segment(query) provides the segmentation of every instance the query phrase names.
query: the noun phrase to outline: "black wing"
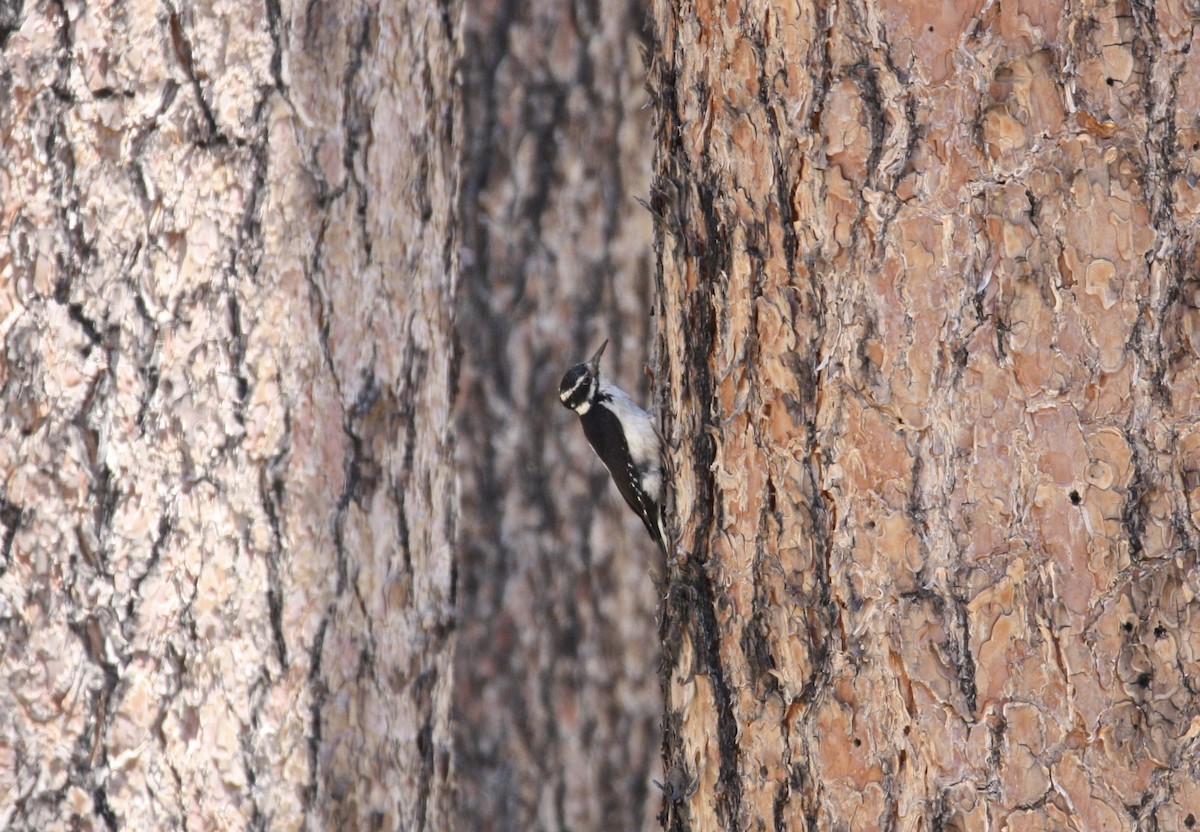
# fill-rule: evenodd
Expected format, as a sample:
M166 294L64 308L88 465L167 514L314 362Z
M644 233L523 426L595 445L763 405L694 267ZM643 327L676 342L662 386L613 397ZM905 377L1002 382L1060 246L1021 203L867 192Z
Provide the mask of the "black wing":
M586 437L609 471L622 496L633 511L640 517L653 540L662 546L658 521L659 507L639 486L641 472L634 470L621 426L617 417L604 407L592 407L581 419Z

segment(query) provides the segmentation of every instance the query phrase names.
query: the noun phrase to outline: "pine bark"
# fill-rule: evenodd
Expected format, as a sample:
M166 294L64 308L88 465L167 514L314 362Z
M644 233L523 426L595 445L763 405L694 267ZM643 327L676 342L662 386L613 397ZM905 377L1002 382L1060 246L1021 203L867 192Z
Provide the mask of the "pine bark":
M9 3L0 14L0 190L5 234L0 235L0 402L0 826L15 829L158 829L445 828L450 805L455 493L451 409L455 378L452 319L458 260L454 218L458 164L454 73L459 7L456 3L202 4L60 3Z
M474 830L657 829L660 701L653 573L656 550L587 445L576 416L559 405L556 388L565 370L611 340L602 364L604 373L647 404L649 383L642 372L651 333L651 217L634 199L648 194L653 145L642 55L645 8L638 2L595 4L534 0L471 6L464 42L463 288L459 316L462 344L458 463L462 478L460 558L462 624L455 670L459 797L457 828Z
M668 829L1191 829L1200 815L1197 672L1200 668L1200 467L1197 252L1200 61L1193 10L1180 3L980 3L947 7L907 2L674 4L654 3L658 145L653 206L660 219L660 386L674 491L674 549L662 624Z

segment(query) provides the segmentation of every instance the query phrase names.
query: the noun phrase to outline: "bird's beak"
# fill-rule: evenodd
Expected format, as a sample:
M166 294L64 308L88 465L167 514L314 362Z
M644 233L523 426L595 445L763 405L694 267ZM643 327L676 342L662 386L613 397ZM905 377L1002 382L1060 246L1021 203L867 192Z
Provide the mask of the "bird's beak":
M603 354L608 343L608 338L605 341L590 360L589 364L594 374L598 374L598 364L602 355Z

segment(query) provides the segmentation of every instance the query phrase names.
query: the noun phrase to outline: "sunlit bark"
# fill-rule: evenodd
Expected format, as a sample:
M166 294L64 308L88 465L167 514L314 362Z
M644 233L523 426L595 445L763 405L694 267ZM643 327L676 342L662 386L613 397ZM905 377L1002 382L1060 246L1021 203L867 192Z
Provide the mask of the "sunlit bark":
M0 236L3 408L0 435L0 826L28 829L440 828L448 818L452 739L449 728L454 591L451 557L456 504L450 410L455 383L452 317L457 255L454 219L458 162L454 80L457 4L62 3L12 3L0 15L0 196L6 232Z
M663 626L670 829L1190 829L1200 814L1195 745L1200 638L1197 561L1200 466L1197 264L1200 68L1192 11L1180 4L1024 3L654 4L659 46L652 72L659 121L655 195L662 250L660 352L677 542Z

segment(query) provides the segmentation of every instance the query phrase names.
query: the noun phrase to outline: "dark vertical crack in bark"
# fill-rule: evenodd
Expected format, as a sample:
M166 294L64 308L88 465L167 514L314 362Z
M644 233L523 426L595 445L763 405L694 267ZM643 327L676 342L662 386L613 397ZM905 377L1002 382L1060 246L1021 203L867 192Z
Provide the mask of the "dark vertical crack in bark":
M1144 539L1149 511L1147 500L1149 496L1147 484L1152 468L1148 451L1139 425L1132 425L1126 428L1125 437L1132 452L1131 461L1131 475L1121 515L1121 522L1126 532L1129 545L1129 558L1135 562L1143 555L1145 547Z
M978 704L978 693L975 676L976 668L970 645L970 618L965 597L955 597L953 600L954 628L948 628L947 646L952 663L956 670L956 679L966 702L967 712L966 717L971 720L975 720ZM952 639L955 632L959 633L957 640Z
M1132 50L1135 62L1140 66L1140 99L1143 105L1145 154L1141 176L1142 185L1149 200L1153 226L1157 237L1157 246L1147 257L1146 269L1152 269L1156 260L1162 260L1172 282L1158 306L1152 309L1146 300L1135 324L1135 339L1143 328L1148 328L1137 351L1148 364L1150 391L1162 406L1170 408L1171 393L1166 377L1169 362L1164 350L1166 342L1163 331L1170 305L1177 295L1176 290L1185 278L1186 247L1175 211L1174 185L1183 170L1177 161L1179 154L1176 124L1179 81L1187 65L1181 56L1164 51L1155 4L1134 0L1130 5L1134 27ZM1160 74L1166 74L1166 84L1161 83ZM1160 95L1165 86L1167 96Z
M120 655L109 631L110 617L104 609L104 615L90 615L70 623L70 628L80 641L88 660L102 671L103 684L89 693L92 705L90 742L85 754L80 753L75 760L77 782L90 785L96 810L111 831L118 829L117 818L110 805L108 795L109 779L107 775L109 769L108 748L106 738L112 715L110 708L121 680L122 666L128 658Z
M309 728L307 748L308 752L308 781L302 792L302 797L306 814L311 814L318 810L318 798L320 794L321 757L323 717L322 716L327 698L327 691L322 672L323 647L327 631L333 616L332 602L320 623L311 645L308 650L309 666L308 681L310 700L308 720Z
M665 700L670 703L671 675L675 671L684 634L688 632L700 665L693 670L704 675L712 691L719 760L718 817L726 828L736 828L741 822L741 780L739 774L738 730L732 694L725 676L720 649L722 634L717 618L718 591L715 587L709 548L711 536L719 526L719 497L712 469L716 458L715 436L720 422L715 409L715 381L710 367L719 325L714 308L714 291L727 277L731 260L730 240L718 208L717 189L713 183L699 182L693 199L689 198L686 154L681 144L678 104L672 74L665 68L670 59L664 58L659 61L656 88L659 99L660 134L668 140L659 160L657 194L683 193L685 202L671 207L682 217L697 216L701 223L681 239L685 251L695 258L698 273L697 286L684 303L685 331L690 334L682 364L690 370L684 378L672 379L683 399L694 402L700 423L688 427L691 468L696 474L692 537L682 542L686 560L675 570L669 570L668 598L665 602L660 634L665 654L661 682ZM664 730L664 762L669 766L687 768L678 734ZM669 814L675 828L689 829L683 811L668 812L665 806L663 819Z
M282 11L280 0L264 0L264 7L267 17L268 31L272 45L272 55L270 63L270 72L276 89L287 94L282 72L282 64L285 45L285 37L281 22Z
M322 777L329 774L322 768L320 755L327 697L327 689L322 666L323 644L330 627L337 627L339 607L348 585L351 558L344 541L347 510L359 487L359 474L362 464L362 439L357 432L357 421L350 411L343 415L342 429L346 442L343 460L342 490L337 498L330 529L336 578L332 598L326 607L312 645L308 648L310 668L308 682L310 694L309 778L304 794L305 812L329 817L337 815L338 806L324 807L320 805ZM331 329L336 315L327 287L328 277L324 261L326 238L331 221L327 203L345 192L330 195L323 186L321 195L327 199L315 241L312 256L305 270L320 343L322 364L333 383L340 403L349 399L345 386L352 381L340 377L331 339ZM343 122L346 138L342 161L348 187L355 187L360 225L363 219L363 188L355 173L356 155L362 150L357 137L363 128L354 82L362 63L367 25L361 17L348 37L356 35L342 76ZM362 227L363 239L367 241L366 230Z
M203 120L203 128L197 143L201 146L207 146L213 143L228 144L228 137L221 133L216 117L207 98L194 62L192 46L182 14L170 0L163 0L168 11L167 20L169 39L179 64L192 89L195 103Z
M12 547L14 539L22 521L23 511L21 507L7 500L2 490L0 490L0 525L3 525L3 533L0 537L0 578L6 573L11 562Z
M370 195L366 184L359 179L359 162L365 167L373 139L370 129L371 115L357 88L358 76L372 48L372 35L379 29L376 13L371 7L364 7L347 36L354 39L343 75L343 105L342 118L346 144L343 149L343 167L346 180L354 195L358 224L367 263L372 259L372 243L367 212ZM428 178L428 167L417 173L417 182ZM417 156L427 161L429 149L426 145Z
M12 0L0 6L0 51L7 48L11 34L19 29L24 16L24 10L25 0Z

